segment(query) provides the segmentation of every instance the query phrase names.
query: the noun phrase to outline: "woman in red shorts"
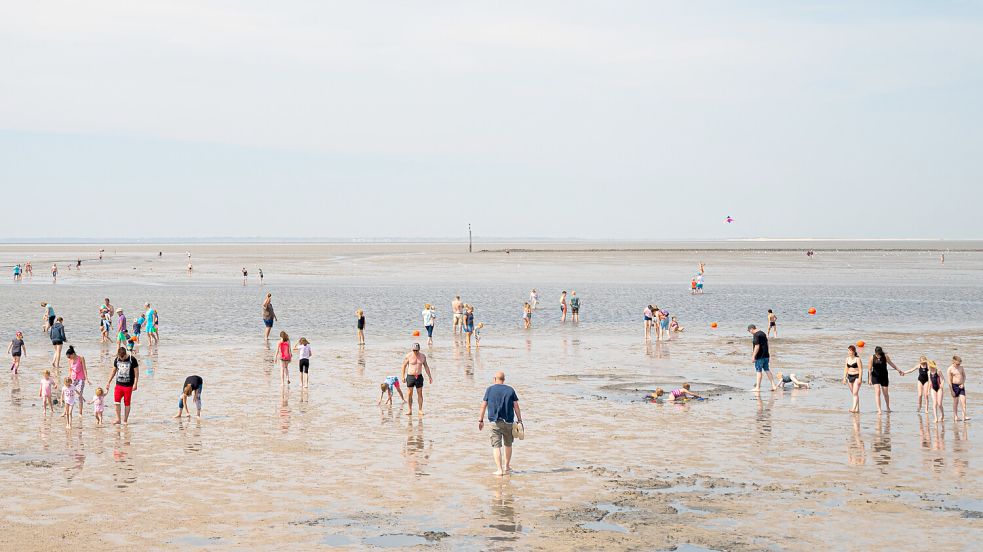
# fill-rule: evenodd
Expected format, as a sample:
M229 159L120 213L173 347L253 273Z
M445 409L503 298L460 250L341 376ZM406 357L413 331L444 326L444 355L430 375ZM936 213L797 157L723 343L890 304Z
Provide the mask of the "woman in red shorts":
M127 424L130 411L132 392L136 390L139 376L138 363L137 359L128 354L126 348L119 347L117 357L114 361L114 368L109 377L109 381L106 386L107 391L111 386L115 377L114 399L116 412L116 420L113 425ZM124 407L121 422L121 401Z

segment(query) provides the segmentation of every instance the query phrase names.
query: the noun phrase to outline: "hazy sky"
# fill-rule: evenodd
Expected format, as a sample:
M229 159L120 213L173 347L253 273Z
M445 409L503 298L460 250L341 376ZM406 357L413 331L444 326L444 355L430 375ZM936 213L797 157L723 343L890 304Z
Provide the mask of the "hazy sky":
M0 26L0 181L4 200L2 237L160 237L219 236L422 237L461 236L471 222L477 235L653 239L764 237L872 237L983 238L983 4L979 2L616 1L417 2L40 0L4 3Z

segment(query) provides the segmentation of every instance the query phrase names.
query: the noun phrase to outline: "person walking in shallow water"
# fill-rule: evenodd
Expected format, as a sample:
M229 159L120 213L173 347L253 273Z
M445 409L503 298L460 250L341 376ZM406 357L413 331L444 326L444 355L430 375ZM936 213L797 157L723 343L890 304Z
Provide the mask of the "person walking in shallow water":
M479 431L483 430L486 416L491 426L491 445L496 468L494 475L501 476L511 472L511 465L513 437L513 423L522 424L521 410L516 392L512 387L505 384L505 373L500 371L494 375L494 383L486 389L483 399L478 422Z
M268 340L272 327L277 319L271 300L272 293L268 293L262 305L262 316L265 327L264 339Z
M843 383L848 385L852 395L852 405L849 411L853 413L859 413L859 391L863 383L863 370L862 361L858 355L856 347L853 344L848 347L848 356L845 361Z
M762 378L762 372L768 375L772 391L777 389L775 381L770 371L770 354L767 335L756 328L755 324L750 324L747 329L753 336L752 343L753 347L752 354L756 375L756 382L753 391L758 392L760 389Z
M889 382L888 365L893 368L900 374L904 374L890 359L880 346L877 346L868 363L869 373L868 381L874 388L877 407L877 412L882 414L881 400L882 394L887 412L891 412L889 393Z
M424 415L423 404L423 371L425 370L430 384L433 384L431 372L427 360L426 355L420 352L420 347L419 343L414 343L411 352L407 354L404 358L401 369L401 375L407 389L407 397L408 407L407 414L412 415L413 397L413 391L416 387L418 402L418 415Z

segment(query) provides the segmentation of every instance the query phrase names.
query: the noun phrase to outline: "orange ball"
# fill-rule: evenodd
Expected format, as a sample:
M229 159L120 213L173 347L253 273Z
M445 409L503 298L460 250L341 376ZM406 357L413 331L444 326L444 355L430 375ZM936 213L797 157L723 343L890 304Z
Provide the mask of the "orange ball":
M710 324L711 329L712 328L715 329L719 326L718 325L716 322L714 322Z
M859 340L858 342L857 340L856 346L859 348L863 348L865 345L865 341L861 340Z
M418 330L414 330L412 334L413 337L419 337L420 335L420 331Z
M811 315L815 315L817 311L815 308L811 308L808 310L808 314Z

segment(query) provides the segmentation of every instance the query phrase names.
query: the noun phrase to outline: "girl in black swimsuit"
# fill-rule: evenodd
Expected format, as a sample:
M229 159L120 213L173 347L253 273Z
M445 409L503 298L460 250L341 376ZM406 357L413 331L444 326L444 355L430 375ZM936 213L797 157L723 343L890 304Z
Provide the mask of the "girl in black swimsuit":
M862 375L863 369L861 360L854 345L848 346L848 356L845 362L843 381L844 384L848 384L853 398L852 406L849 411L855 413L859 413L859 391L863 381Z
M933 398L934 398L933 413L936 422L944 421L943 394L943 390L945 382L944 376L937 369L937 364L933 361L928 361L929 373L929 382L931 386Z
M918 364L910 370L901 373L906 375L918 370L917 399L917 405L916 412L922 411L923 397L924 399L924 412L927 416L929 406L933 400L930 395L931 393L929 383L929 361L926 356L921 356Z
M874 387L878 413L882 413L881 404L881 396L883 396L887 412L891 412L888 388L889 384L888 370L888 366L892 367L900 373L902 373L890 359L879 345L877 346L874 353L869 362L870 371L869 378L870 383Z

